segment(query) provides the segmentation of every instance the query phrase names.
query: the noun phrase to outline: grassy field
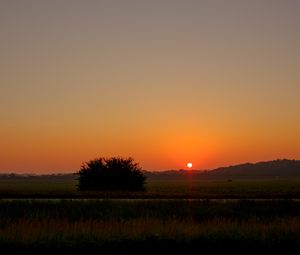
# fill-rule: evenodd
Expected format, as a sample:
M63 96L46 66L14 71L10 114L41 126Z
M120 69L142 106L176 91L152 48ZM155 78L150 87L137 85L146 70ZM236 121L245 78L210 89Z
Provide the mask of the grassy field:
M261 180L255 179L249 180L243 179L230 181L221 179L217 180L195 180L186 178L182 180L149 180L146 186L147 192L79 192L76 188L77 181L73 178L54 177L52 178L31 178L22 178L0 179L0 198L205 198L235 198L239 199L246 198L288 198L292 199L300 198L300 179L269 179Z
M146 192L131 193L127 192L94 192L82 193L76 190L76 180L72 177L54 177L6 178L0 179L0 233L0 249L19 252L26 250L42 252L67 251L89 253L98 252L126 254L162 252L176 254L184 254L194 249L199 250L208 249L213 250L236 249L240 251L260 249L273 250L295 248L300 248L300 201L291 199L300 199L300 179L232 180L196 180L192 179L172 180L148 180ZM101 200L86 198L102 198ZM121 198L115 200L110 198Z
M287 247L300 247L300 202L287 200L275 201L229 201L225 202L186 200L120 200L116 201L108 200L82 200L78 201L66 200L51 201L47 200L40 200L8 201L0 201L0 247L11 249L59 249L100 251L104 249L110 251L133 250L129 248L142 249L148 251L158 249L172 251L173 253L187 251L197 248L235 248L239 247L277 249Z

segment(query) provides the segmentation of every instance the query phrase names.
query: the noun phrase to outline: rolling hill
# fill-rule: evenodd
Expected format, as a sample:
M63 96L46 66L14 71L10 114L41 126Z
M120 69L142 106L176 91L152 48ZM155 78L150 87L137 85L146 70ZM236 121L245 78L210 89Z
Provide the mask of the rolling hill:
M161 172L151 172L145 171L146 175L150 178L159 178L168 179L179 178L185 176L191 176L191 175L195 178L247 178L272 178L283 177L287 178L296 177L300 177L300 160L277 159L279 160L254 163L248 163L230 166L226 167L222 167L212 170L207 170L203 171L197 170L172 170Z
M277 160L264 162L252 163L247 163L233 166L223 167L213 170L208 172L208 175L215 176L224 176L231 177L229 176L244 177L277 177L275 176L281 177L285 177L300 176L300 160L294 160L281 159Z

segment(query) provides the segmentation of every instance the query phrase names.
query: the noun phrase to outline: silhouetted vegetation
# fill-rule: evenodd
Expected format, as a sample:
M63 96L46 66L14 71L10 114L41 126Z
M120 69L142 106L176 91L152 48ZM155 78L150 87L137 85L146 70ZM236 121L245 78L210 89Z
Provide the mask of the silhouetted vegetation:
M227 248L265 248L277 250L281 246L295 249L300 247L300 203L296 201L229 201L169 200L67 200L29 200L19 201L13 200L5 201L1 200L0 205L0 248L7 247L11 254L11 249L18 249L19 254L27 248L36 248L44 254L50 248L59 251L64 248L68 251L77 251L81 249L83 254L87 254L87 249L96 253L113 254L132 254L131 251L135 251L139 254L152 254L164 248L166 254L184 254L195 253L195 249L216 248L222 249ZM126 250L128 253L120 252ZM152 249L151 253L146 252Z
M144 186L146 178L142 172L142 170L137 163L134 162L132 158L111 157L113 158L98 158L90 161L83 164L79 172L78 171L79 179L79 183L78 187L80 191L93 190L119 190L136 191L140 191L145 190Z

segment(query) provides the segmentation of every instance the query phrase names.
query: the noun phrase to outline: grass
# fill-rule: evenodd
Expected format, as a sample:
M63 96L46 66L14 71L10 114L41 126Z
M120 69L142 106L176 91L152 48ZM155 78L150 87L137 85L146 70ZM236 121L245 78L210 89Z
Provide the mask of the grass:
M114 220L121 221L125 219L157 219L164 220L174 218L182 220L189 219L200 221L204 219L219 217L229 219L239 219L244 220L252 217L266 221L275 218L300 217L300 202L288 200L281 200L259 201L243 200L219 202L208 200L185 200L179 199L177 200L7 200L0 201L0 219L18 219L22 218L27 219L54 219L52 218L66 219L72 221L85 219L100 220Z
M187 179L179 180L148 180L147 187L147 192L79 192L76 188L77 183L75 179L43 178L22 178L20 179L0 179L0 198L78 198L235 198L239 199L246 198L300 198L300 179L282 179L260 180L255 179L251 180L235 180L231 183L226 180L191 180Z
M147 184L147 191L134 193L128 192L80 192L76 190L76 180L72 178L55 177L47 178L22 178L0 179L0 226L0 247L2 251L6 250L20 252L27 250L33 252L53 253L58 251L90 253L101 251L105 254L110 253L131 254L135 252L144 254L157 252L171 254L183 254L190 253L196 249L200 251L207 249L211 250L236 249L243 252L251 250L264 249L278 251L281 247L286 251L290 248L296 249L300 248L300 201L290 199L300 199L300 179L233 180L231 183L226 180L202 180L196 179L168 180L150 179ZM250 200L256 198L263 200ZM15 200L9 198L21 198ZM221 200L210 200L215 198ZM229 200L233 198L238 200Z
M116 201L108 200L86 200L82 201L62 200L53 201L43 200L6 201L0 201L0 247L27 249L25 248L77 249L90 249L97 250L106 248L111 251L129 246L138 247L144 247L145 251L156 248L177 251L213 245L235 247L239 246L252 247L279 247L283 246L300 247L300 202L286 200L276 201L235 201L221 202L190 200L120 200Z
M99 248L114 242L121 244L130 241L138 244L152 241L159 242L167 240L171 243L178 244L186 244L199 242L203 244L214 243L222 244L231 243L238 245L250 243L253 245L272 245L277 246L281 244L299 246L299 241L300 221L296 218L291 218L284 221L279 221L266 223L253 219L242 222L235 220L216 219L203 221L199 223L189 219L181 220L172 219L164 221L153 219L143 220L139 219L133 220L134 219L119 222L113 221L89 221L91 220L71 222L62 219L44 220L20 220L12 222L5 222L10 227L3 227L0 232L0 242L2 245L13 244L13 246L57 247L64 248L68 247L73 248L80 247L84 245L88 247L94 246Z

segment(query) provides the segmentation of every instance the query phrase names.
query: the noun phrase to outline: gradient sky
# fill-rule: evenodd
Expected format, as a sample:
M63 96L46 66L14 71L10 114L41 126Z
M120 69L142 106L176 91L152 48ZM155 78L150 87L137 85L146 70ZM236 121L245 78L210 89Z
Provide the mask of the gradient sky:
M99 156L132 156L146 170L181 169L190 161L194 163L194 169L204 169L244 162L251 162L281 158L300 158L300 1L296 0L144 0L102 0L23 0L0 0L0 172L73 172L79 169L81 163Z

